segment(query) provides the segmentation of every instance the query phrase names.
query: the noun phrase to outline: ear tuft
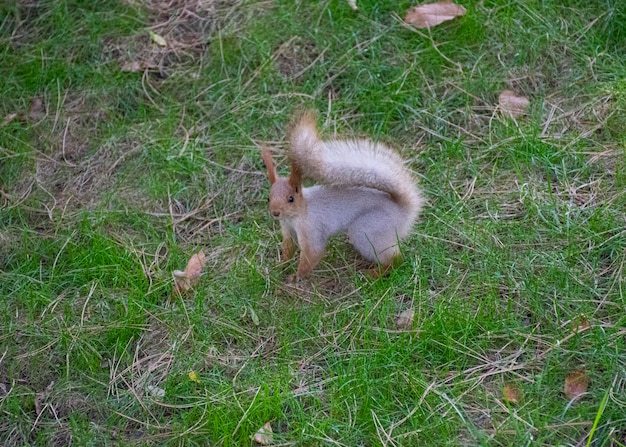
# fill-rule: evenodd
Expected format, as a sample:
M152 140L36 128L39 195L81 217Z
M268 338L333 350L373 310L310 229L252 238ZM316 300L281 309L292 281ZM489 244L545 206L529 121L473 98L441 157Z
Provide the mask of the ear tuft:
M292 163L292 167L291 172L289 179L289 184L296 192L297 193L301 187L302 183L302 171L299 166L295 163Z
M262 158L266 168L270 184L275 184L277 176L276 170L270 149L266 147L263 147L261 152Z

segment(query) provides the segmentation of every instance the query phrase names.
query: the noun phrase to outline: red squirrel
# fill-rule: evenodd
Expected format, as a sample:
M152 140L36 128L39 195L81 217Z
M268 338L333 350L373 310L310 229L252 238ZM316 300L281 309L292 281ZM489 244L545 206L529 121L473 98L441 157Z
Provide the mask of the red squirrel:
M330 236L339 233L346 233L352 244L364 258L378 265L379 269L371 270L374 276L388 271L400 256L399 241L407 237L411 231L424 201L413 174L405 167L402 158L394 151L383 144L365 140L322 140L317 132L315 114L305 111L296 121L289 134L289 157L291 164L290 177L278 177L269 148L263 148L262 153L271 186L269 202L269 208L272 216L279 220L282 232L282 255L286 260L292 257L298 246L301 252L295 280L306 278L320 261ZM319 184L309 187L303 187L302 182L304 178L313 180Z

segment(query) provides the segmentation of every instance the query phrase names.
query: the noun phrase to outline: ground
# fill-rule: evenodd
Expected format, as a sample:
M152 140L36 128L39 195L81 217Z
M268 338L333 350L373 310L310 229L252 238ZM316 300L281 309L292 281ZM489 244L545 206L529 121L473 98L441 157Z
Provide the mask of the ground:
M275 445L561 445L626 446L626 318L623 271L626 258L626 6L620 1L461 1L468 13L426 30L404 23L405 11L420 2L358 1L356 12L347 1L161 0L10 0L0 7L0 292L7 311L0 315L0 442L4 445L252 445L255 432L269 421ZM317 111L323 136L369 137L397 148L417 177L428 202L412 235L402 245L404 260L388 277L374 280L362 273L367 266L342 238L335 239L310 281L294 288L284 280L295 271L295 261L279 262L280 230L267 211L268 184L258 148L272 146L281 172L287 172L285 135L293 113L306 107ZM173 275L199 250L207 256L202 275L190 291L176 292ZM505 89L528 100L528 109L512 117L498 98Z

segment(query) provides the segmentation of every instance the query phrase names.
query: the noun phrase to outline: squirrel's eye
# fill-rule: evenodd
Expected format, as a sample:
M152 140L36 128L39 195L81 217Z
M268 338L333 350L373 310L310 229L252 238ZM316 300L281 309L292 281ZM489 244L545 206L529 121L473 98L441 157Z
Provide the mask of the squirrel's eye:
M288 198L288 202L290 202L290 203L294 201L294 197L293 196L289 196Z

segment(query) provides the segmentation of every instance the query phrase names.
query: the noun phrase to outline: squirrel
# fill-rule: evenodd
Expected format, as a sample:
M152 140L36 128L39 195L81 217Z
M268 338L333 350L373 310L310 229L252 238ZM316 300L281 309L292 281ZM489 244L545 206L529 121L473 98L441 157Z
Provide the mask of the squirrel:
M423 205L424 200L413 175L404 165L402 158L388 146L367 140L321 140L316 127L316 114L304 111L294 122L288 136L291 171L289 177L279 177L269 148L262 148L262 154L270 184L269 209L272 216L279 220L282 233L282 257L289 260L299 246L301 252L295 281L306 278L316 266L323 256L329 237L338 233L346 233L351 243L364 258L379 266L369 272L374 278L387 273L400 258L399 241L408 236ZM311 179L319 183L310 187L302 187L303 179Z

